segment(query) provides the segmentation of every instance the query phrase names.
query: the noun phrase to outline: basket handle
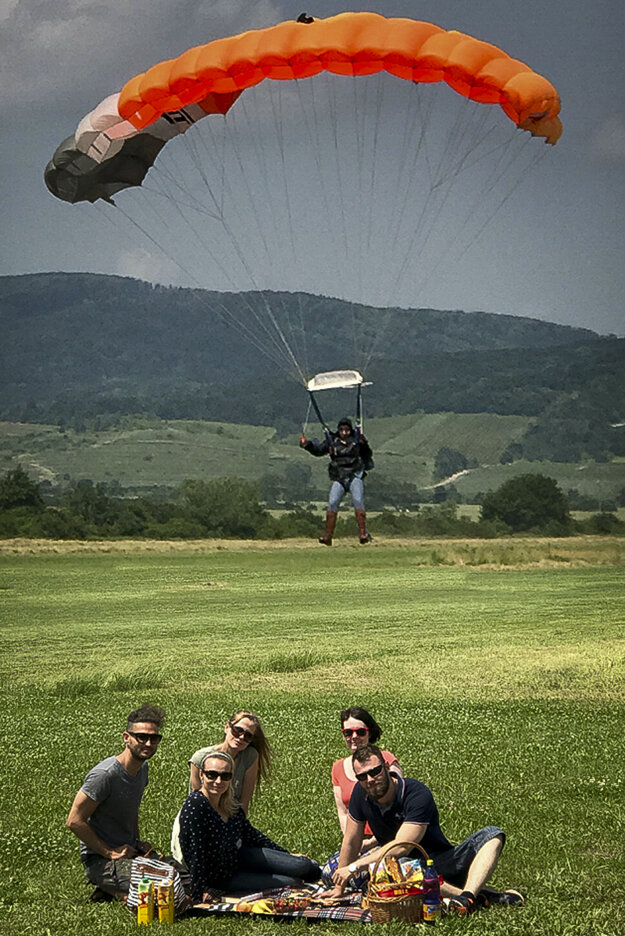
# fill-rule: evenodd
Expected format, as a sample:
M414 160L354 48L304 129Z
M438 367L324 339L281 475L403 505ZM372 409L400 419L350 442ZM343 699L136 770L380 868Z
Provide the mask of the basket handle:
M417 843L395 839L385 845L377 858L372 872L370 878L372 881L376 878L379 865L386 855L390 851L395 847L402 845L408 845L419 850L427 861L430 857L423 847Z

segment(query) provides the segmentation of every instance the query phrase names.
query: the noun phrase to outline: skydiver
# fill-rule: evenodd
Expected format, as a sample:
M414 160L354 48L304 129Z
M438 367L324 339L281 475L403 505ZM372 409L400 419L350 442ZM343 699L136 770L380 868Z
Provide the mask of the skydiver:
M308 440L302 435L299 445L314 456L319 457L330 454L329 476L332 481L326 513L325 530L319 541L323 545L331 546L341 500L348 491L351 495L357 523L360 543L364 545L371 541L371 537L366 528L366 515L364 501L364 478L367 470L373 468L371 447L358 426L355 430L350 419L346 417L340 420L334 433L328 432L325 439L320 443L315 440Z

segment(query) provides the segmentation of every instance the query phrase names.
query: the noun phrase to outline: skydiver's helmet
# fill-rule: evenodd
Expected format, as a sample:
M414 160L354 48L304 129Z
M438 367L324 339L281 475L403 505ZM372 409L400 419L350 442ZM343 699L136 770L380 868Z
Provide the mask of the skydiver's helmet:
M338 422L337 427L337 433L340 431L341 427L347 427L352 434L354 430L352 421L348 417L344 417Z

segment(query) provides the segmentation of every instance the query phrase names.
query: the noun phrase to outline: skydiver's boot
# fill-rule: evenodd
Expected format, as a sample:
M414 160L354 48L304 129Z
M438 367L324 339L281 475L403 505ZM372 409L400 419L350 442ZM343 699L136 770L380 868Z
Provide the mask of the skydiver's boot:
M368 544L373 539L366 529L366 514L365 510L355 510L355 514L358 527L359 537L360 544Z
M337 520L337 512L329 510L327 510L326 515L324 534L319 539L319 543L328 546L332 546L333 536Z

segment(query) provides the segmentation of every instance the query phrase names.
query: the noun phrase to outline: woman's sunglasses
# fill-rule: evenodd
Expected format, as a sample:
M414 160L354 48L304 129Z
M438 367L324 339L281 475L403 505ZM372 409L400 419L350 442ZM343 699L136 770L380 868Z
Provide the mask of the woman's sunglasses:
M364 737L368 733L369 729L367 728L357 728L355 729L347 728L342 729L342 733L346 739L350 739L354 735L360 737Z
M231 771L226 771L222 772L212 769L203 769L202 772L208 780L215 781L219 779L225 782L232 780L233 774Z
M242 739L248 743L252 741L254 737L253 733L230 722L229 721L229 726L233 735L238 739Z

